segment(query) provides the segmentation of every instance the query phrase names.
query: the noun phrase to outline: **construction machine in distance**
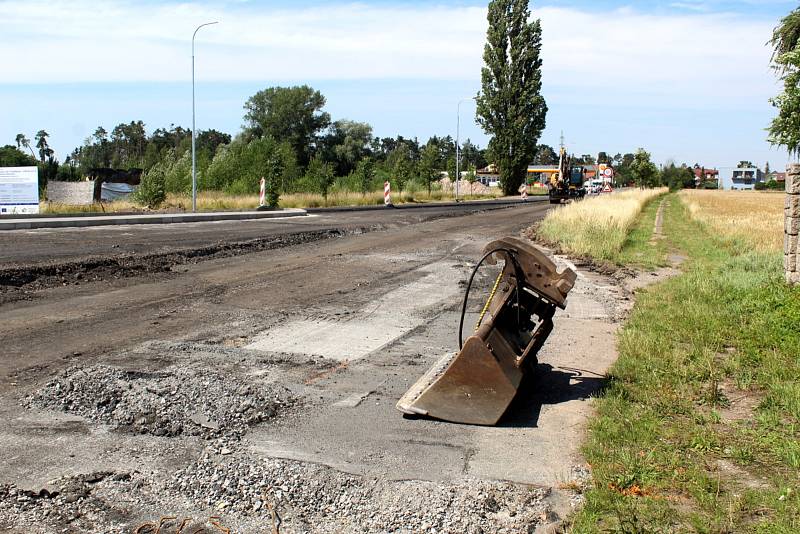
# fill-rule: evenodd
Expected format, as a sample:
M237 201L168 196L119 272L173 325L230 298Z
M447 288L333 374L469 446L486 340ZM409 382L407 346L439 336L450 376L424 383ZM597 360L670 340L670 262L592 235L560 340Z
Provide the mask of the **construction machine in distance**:
M516 395L524 374L535 370L537 365L536 355L553 329L553 318L557 308L565 309L567 296L578 277L569 267L559 274L554 263L531 243L514 237L507 237L488 244L468 281L462 308L459 330L459 352L443 356L397 402L397 409L409 415L425 416L451 422L481 425L496 425ZM476 273L483 263L494 265L499 261L504 261L472 335L464 342L462 333L469 296Z
M560 151L558 172L552 174L549 181L549 199L551 204L559 204L563 201L569 200L582 199L586 194L586 189L583 187L586 168L581 165L571 165L572 159L566 152L566 150L562 144Z

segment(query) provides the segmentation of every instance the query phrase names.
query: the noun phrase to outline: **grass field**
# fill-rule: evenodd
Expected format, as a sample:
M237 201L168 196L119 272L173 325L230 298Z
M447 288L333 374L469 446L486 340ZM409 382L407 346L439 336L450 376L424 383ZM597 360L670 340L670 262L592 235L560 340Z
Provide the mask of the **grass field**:
M741 532L800 533L800 290L783 284L781 253L775 248L782 231L774 225L776 197L762 192L744 196L717 192L688 192L667 197L663 246L688 257L680 275L637 294L636 305L619 338L619 359L610 372L606 391L597 403L584 451L593 473L593 483L585 494L586 504L571 520L572 532Z
M620 255L631 230L645 206L654 198L667 192L663 189L633 190L615 194L589 198L579 202L575 202L550 212L537 229L538 236L546 241L558 246L562 250L573 255L589 257L599 260L620 263Z

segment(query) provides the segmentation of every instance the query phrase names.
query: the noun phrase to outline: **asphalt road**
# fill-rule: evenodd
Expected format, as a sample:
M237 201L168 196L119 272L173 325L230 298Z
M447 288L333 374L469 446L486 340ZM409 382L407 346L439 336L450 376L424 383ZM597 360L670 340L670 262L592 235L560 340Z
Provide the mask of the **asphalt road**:
M197 436L136 433L91 419L29 405L52 378L70 385L59 394L88 394L107 383L90 381L109 366L133 376L129 397L114 414L164 394L158 381L174 380L199 395L219 382L237 393L244 387L283 388L299 398L295 407L282 408L280 420L253 425L243 437L222 442L232 451L213 457L220 470L248 469L277 459L305 469L306 486L339 488L340 472L385 488L369 497L404 495L403 509L426 511L426 483L446 484L440 495L476 503L472 492L493 492L500 505L492 505L482 531L519 533L546 521L537 515L523 529L514 518L534 509L530 501L513 514L504 480L553 488L572 479L580 434L588 409L585 400L602 385L599 378L613 358L614 327L607 312L608 281L596 285L584 277L550 341L545 345L541 382L522 396L500 428L482 428L403 418L393 407L399 397L436 359L457 348L456 333L464 281L485 244L501 236L518 235L545 215L550 204L539 202L486 212L475 207L328 213L302 219L4 232L0 237L2 269L41 273L19 287L6 287L6 302L0 301L0 451L0 488L6 482L35 492L50 480L85 473L116 473L106 482L80 510L83 530L94 531L111 515L127 529L148 518L177 514L206 517L217 510L159 482L192 470L211 445ZM22 513L46 532L77 525L12 498L5 504L0 493L0 527ZM285 530L289 532L323 532L337 521L351 521L345 509L320 509L312 498L311 515L284 507L278 511L318 525L320 530ZM479 278L468 322L474 322L492 277ZM246 526L253 515L229 511L226 517L245 532L264 531ZM366 500L366 518L388 509L385 501ZM141 256L148 256L154 266L125 272ZM537 505L559 508L556 489ZM236 243L266 240L270 247L231 247ZM42 274L41 265L55 266L70 275ZM124 512L113 507L120 494L128 500ZM368 531L362 523L352 523L351 533ZM123 258L112 267L96 258ZM291 240L290 235L311 235L314 239ZM190 250L210 252L192 256Z
M106 226L78 228L19 230L0 232L0 269L11 267L53 263L124 254L143 254L196 249L221 243L239 242L305 232L316 232L332 229L364 231L402 226L451 217L456 217L488 210L510 209L502 205L482 205L478 203L466 203L458 206L401 208L357 211L323 212L311 211L309 216L279 219L170 224ZM533 198L528 203L541 207L541 199Z

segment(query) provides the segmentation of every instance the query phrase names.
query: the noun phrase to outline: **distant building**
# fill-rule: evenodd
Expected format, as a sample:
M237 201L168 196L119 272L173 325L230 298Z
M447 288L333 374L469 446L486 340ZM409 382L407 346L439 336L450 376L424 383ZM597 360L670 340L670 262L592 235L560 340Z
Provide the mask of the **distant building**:
M719 172L717 169L713 169L702 167L696 163L692 170L694 174L695 178L695 182L698 186L705 182L718 182L719 178Z
M476 181L488 187L499 187L500 174L496 164L489 164L487 167L476 170Z
M559 170L558 165L529 165L527 169L528 183L548 184L552 174L558 174Z
M786 177L786 172L781 172L773 171L765 175L766 182L773 181L773 180L780 183L785 183Z
M723 189L742 190L754 190L757 183L765 183L765 175L761 170L755 167L740 168L732 169L730 177L725 179L723 185Z

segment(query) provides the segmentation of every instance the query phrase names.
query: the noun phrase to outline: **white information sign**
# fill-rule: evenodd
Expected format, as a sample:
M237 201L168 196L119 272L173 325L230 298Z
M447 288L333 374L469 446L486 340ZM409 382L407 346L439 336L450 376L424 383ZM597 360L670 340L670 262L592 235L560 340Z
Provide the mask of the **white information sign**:
M35 214L39 213L38 167L0 167L0 214Z

